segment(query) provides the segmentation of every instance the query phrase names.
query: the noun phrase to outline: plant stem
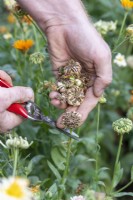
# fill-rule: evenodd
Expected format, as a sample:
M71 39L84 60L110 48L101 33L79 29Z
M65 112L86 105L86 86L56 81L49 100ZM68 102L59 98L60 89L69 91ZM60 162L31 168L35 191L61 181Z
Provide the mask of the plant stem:
M118 193L125 189L133 183L133 180L130 181L130 182L117 191L115 192Z
M34 21L32 19L32 23L41 35L45 42L46 44L47 40L46 38L40 29ZM31 20L28 15L27 14L27 18L30 20Z
M42 65L43 64L39 64L41 73L42 75L42 79L45 80L44 71Z
M100 115L100 103L98 103L97 112L97 125L95 139L96 146L96 150L95 161L96 159L95 164L95 171L96 169L95 174L95 181L99 180L98 179L98 175L97 177L98 171L98 159L99 147L97 146L99 146L98 142L99 144L98 137L99 129Z
M66 160L66 164L63 176L61 181L61 185L64 186L65 184L68 173L68 170L70 162L71 148L72 139L71 138L68 140L67 153ZM61 186L61 189L59 191L58 199L61 200L63 195L64 191ZM72 133L72 130L71 131Z
M16 176L17 174L17 170L18 158L19 152L18 148L14 148L13 155L14 153L13 157L14 156L13 171L13 176Z
M111 191L112 193L114 179L116 171L116 167L119 161L119 159L121 151L122 144L123 138L123 134L121 134L120 137L119 145L116 158L114 169L112 182Z
M124 27L128 14L128 12L125 12L124 16L121 27L118 38L116 44L116 46L119 42L119 41L121 38L123 31Z
M119 46L117 46L112 50L112 54L115 53L116 49L126 42L127 40L128 42L129 38L124 39L122 42L121 42L117 45Z

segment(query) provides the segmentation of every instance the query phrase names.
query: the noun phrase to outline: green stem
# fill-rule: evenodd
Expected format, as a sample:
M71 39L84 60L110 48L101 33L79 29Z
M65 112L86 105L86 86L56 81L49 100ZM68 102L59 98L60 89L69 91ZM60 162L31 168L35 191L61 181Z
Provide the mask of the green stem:
M41 35L45 42L46 44L47 40L46 38L40 29L34 21L32 19L32 23ZM28 15L27 14L27 18L30 20L31 20Z
M37 34L35 25L33 23L33 28L35 39L36 43L35 41L36 45L36 51L39 52L40 48L39 50L39 46Z
M68 141L67 153L66 160L66 164L63 176L61 181L61 185L64 186L65 184L68 173L68 170L70 162L71 148L72 139L70 138ZM61 189L59 191L58 199L61 200L63 195L64 191L61 186ZM72 130L71 131L72 133Z
M18 158L19 152L18 148L14 148L14 156L13 154L14 158L13 169L13 176L16 176L17 174L17 170Z
M95 181L99 180L98 179L98 159L99 147L98 149L99 144L97 143L99 143L98 138L99 131L100 117L100 103L98 103L97 112L97 125L95 139L96 146L96 150L95 161L96 159L95 164Z
M116 158L114 169L112 182L111 191L112 193L114 179L116 171L116 167L119 161L121 150L123 138L123 134L121 134L120 137L119 145Z
M127 40L128 42L129 38L127 38L121 42L119 42L121 43L117 45L119 46L117 46L112 50L112 54L115 53L116 49L126 42Z
M116 43L116 46L121 38L123 31L124 27L128 14L128 12L125 12L123 20L119 34L118 39Z
M117 191L115 192L118 193L122 191L132 184L133 182L133 180L130 181L130 182L123 187Z
M40 65L40 70L42 75L42 79L45 80L44 71L41 63Z

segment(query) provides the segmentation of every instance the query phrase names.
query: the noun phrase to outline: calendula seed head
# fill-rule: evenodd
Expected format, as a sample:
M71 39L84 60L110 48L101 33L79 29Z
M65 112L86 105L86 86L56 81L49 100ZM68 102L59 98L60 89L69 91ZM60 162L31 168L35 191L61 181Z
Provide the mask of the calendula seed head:
M71 128L71 129L79 127L81 122L81 114L74 111L70 112L68 112L64 113L62 119L62 123L65 127L66 128Z
M30 55L30 59L31 63L35 64L39 64L43 63L45 59L44 55L40 52L36 52Z
M73 87L68 89L67 92L67 103L70 105L75 106L79 106L83 101L85 97L84 92L85 91L81 88L77 86L78 87Z
M129 25L126 29L127 35L129 36L133 35L133 24Z
M127 118L122 118L120 119L119 119L114 122L113 122L112 126L115 132L117 132L119 134L123 134L128 133L132 130L133 126L133 124L131 120Z
M101 104L105 104L107 101L105 97L103 96L101 96L99 100L100 105Z

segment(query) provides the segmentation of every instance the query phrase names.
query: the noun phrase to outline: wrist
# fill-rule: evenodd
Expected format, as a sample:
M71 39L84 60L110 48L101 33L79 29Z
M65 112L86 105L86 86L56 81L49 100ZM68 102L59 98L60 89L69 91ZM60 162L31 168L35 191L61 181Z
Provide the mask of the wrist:
M66 0L42 0L38 1L34 0L18 0L18 2L33 18L44 32L45 32L48 27L61 25L74 23L83 19L81 18L87 18L87 16L81 1L79 0L74 0L70 1Z

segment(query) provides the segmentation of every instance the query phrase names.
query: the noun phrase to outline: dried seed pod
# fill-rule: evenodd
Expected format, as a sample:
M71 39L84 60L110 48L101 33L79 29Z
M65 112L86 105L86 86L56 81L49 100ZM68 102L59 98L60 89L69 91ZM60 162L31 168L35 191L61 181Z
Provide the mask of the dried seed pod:
M60 76L63 77L65 79L66 77L66 79L70 76L74 76L79 77L81 72L81 67L80 63L75 61L71 59L65 66L59 68L59 73L58 71L59 78Z
M58 82L57 85L57 90L62 93L66 91L65 84L61 82Z
M85 95L84 94L84 90L81 88L77 86L74 87L67 90L67 103L70 105L74 106L78 106L83 102Z
M57 98L60 102L66 103L67 101L67 95L64 93L60 94L59 94Z
M77 112L73 111L75 112L68 112L64 113L62 119L62 123L65 127L66 128L71 128L71 129L79 127L81 122L81 114Z

